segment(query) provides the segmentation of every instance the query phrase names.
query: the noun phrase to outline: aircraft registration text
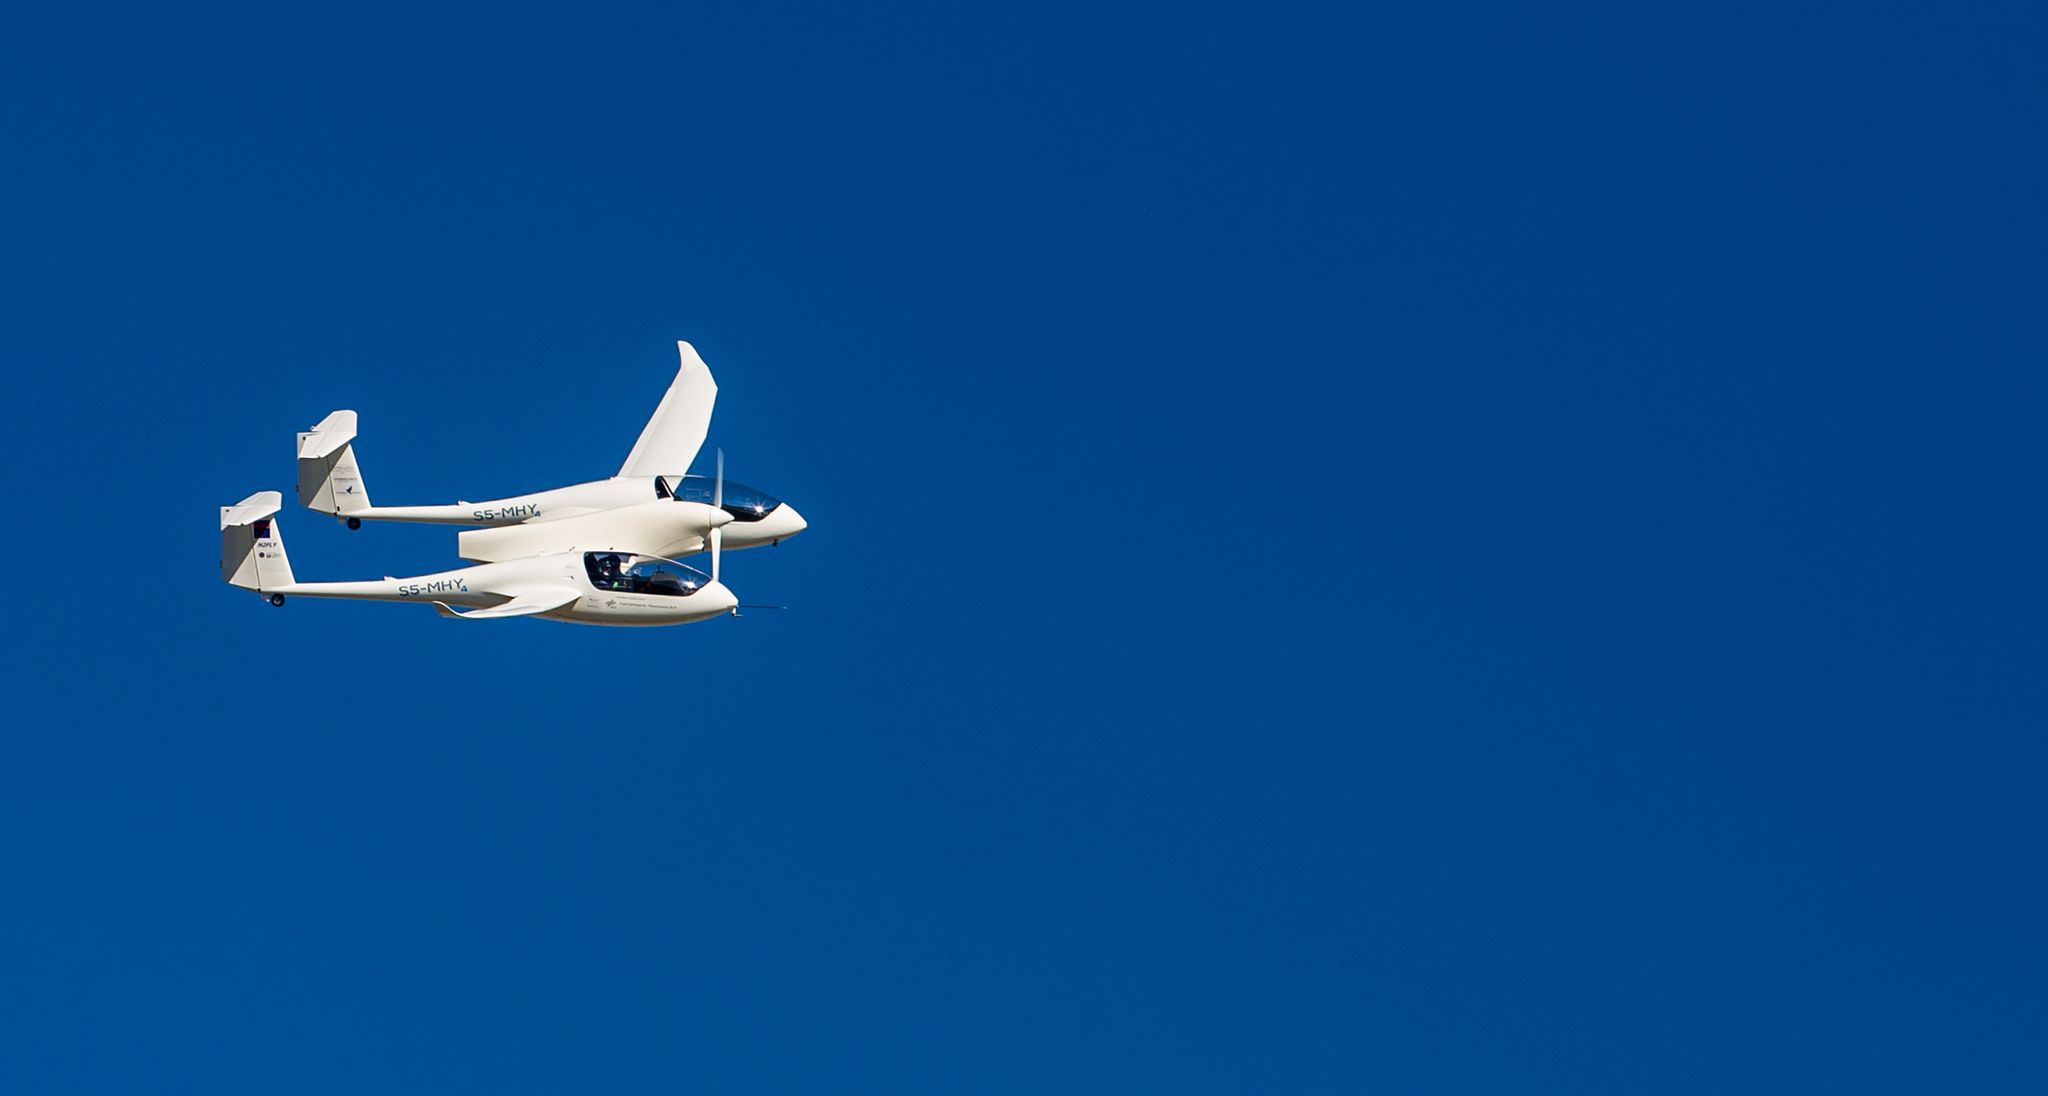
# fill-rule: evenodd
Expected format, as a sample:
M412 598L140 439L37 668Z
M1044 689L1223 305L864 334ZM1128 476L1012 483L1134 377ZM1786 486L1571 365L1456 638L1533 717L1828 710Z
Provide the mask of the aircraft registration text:
M422 583L412 583L401 585L397 592L402 596L414 596L429 594L459 592L468 593L466 579L448 579Z
M540 510L537 504L522 504L495 508L480 508L472 511L473 519L481 521L519 521L540 515Z

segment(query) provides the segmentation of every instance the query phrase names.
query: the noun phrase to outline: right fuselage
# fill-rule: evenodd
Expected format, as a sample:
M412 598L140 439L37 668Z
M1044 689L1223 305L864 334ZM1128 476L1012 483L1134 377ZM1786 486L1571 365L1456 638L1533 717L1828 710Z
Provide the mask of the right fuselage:
M679 564L621 553L581 552L540 556L410 577L354 582L300 582L263 587L259 592L289 596L435 604L472 609L495 608L533 590L575 591L575 600L534 616L558 621L615 626L656 626L697 622L730 613L738 603L735 595L722 584Z

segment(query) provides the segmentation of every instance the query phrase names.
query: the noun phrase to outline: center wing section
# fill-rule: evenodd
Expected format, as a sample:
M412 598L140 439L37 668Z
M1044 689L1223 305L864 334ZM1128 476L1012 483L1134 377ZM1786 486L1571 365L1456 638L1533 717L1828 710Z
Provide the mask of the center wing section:
M435 601L436 610L442 615L462 619L491 619L538 614L562 607L575 601L580 595L576 590L564 588L546 588L519 593L502 605L465 612L459 611L442 602Z
M711 372L690 343L678 341L680 364L678 373L617 474L621 477L683 476L706 438L717 391Z

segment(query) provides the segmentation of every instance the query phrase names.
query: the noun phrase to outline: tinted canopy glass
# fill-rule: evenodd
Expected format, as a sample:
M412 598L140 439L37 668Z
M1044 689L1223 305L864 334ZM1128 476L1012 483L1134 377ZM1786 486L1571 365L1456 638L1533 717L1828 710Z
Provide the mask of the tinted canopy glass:
M709 582L708 576L687 566L670 560L619 553L593 553L585 553L585 566L592 586L601 591L684 597L692 594Z
M722 506L738 522L760 521L782 504L779 500L758 489L727 479L724 484ZM708 477L691 475L670 482L674 497L681 500L711 504L714 492L714 480Z

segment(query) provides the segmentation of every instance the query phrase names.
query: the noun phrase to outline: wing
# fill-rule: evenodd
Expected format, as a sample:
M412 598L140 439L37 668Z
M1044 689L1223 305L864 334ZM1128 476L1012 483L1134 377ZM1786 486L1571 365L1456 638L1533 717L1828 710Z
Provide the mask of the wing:
M678 341L680 367L675 378L629 454L618 476L631 477L685 474L706 437L717 390L711 372L690 343Z
M438 612L445 616L463 619L490 619L538 614L562 607L576 600L579 595L574 589L548 588L520 593L504 604L488 608L462 612L438 601L434 603Z

